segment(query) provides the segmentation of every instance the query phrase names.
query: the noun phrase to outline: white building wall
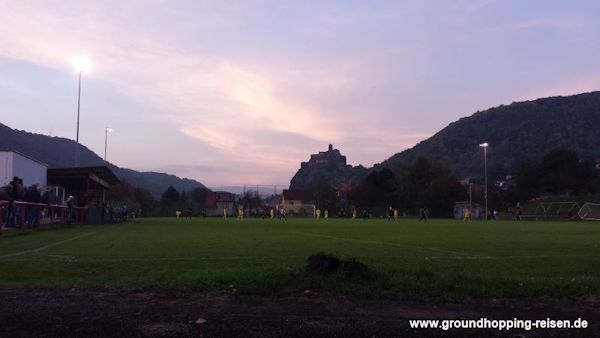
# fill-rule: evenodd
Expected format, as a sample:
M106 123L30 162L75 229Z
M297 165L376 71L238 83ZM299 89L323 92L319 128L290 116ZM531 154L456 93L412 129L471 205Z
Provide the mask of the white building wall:
M0 151L0 186L7 185L15 175L23 179L23 186L29 186L35 184L42 186L47 186L47 166L14 152Z
M0 187L7 185L11 180L13 176L13 152L0 151Z

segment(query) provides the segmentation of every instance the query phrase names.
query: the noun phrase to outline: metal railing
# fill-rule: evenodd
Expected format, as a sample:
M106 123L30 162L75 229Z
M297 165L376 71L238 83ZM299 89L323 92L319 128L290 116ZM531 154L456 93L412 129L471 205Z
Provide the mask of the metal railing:
M11 201L0 200L0 231L4 230L7 226L21 229L32 228L41 228L46 225L59 224L84 223L87 218L87 207L71 207L59 205L26 202L22 201Z

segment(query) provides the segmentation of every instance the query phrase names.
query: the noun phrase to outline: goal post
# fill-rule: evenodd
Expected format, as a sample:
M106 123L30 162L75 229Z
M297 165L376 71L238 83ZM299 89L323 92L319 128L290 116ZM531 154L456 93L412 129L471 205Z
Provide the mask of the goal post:
M596 203L587 202L580 208L578 212L578 216L583 220L592 220L599 221L600 219L600 204Z

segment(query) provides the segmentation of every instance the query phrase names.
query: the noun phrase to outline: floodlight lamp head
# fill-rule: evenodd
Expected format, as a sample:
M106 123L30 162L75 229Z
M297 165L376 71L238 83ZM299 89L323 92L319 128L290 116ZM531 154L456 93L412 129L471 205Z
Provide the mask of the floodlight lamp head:
M75 71L80 73L83 72L87 72L91 71L92 67L92 63L90 59L87 57L82 55L78 55L74 57L73 56L72 62L73 68L74 66Z
M108 127L104 130L107 132L111 132L114 130L112 128L108 128Z
M489 144L487 142L483 142L485 143L479 144L479 146L484 148L488 147Z

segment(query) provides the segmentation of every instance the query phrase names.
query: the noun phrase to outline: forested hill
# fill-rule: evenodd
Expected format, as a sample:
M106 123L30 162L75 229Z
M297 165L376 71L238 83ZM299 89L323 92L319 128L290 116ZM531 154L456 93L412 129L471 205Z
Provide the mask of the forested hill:
M579 153L580 157L586 159L600 160L600 92L591 92L567 97L552 97L504 105L479 112L452 123L428 139L411 148L396 154L374 167L394 167L401 163L406 163L419 156L423 156L431 160L442 160L450 164L455 175L460 178L471 176L480 177L483 173L483 151L478 145L483 142L488 142L488 169L490 174L497 176L514 173L521 163L529 163L538 162L546 154L556 148L570 149Z
M0 123L0 150L11 150L19 152L45 163L51 168L70 167L75 164L75 151L77 144L72 140L59 137L51 137L13 129ZM163 173L151 172L140 172L125 168L120 168L111 164L110 167L119 178L134 186L146 188L157 198L171 185L180 191L185 190L189 191L197 187L204 187L201 183L194 180L180 178L176 176ZM79 145L79 166L88 166L105 165L103 159L83 145Z

